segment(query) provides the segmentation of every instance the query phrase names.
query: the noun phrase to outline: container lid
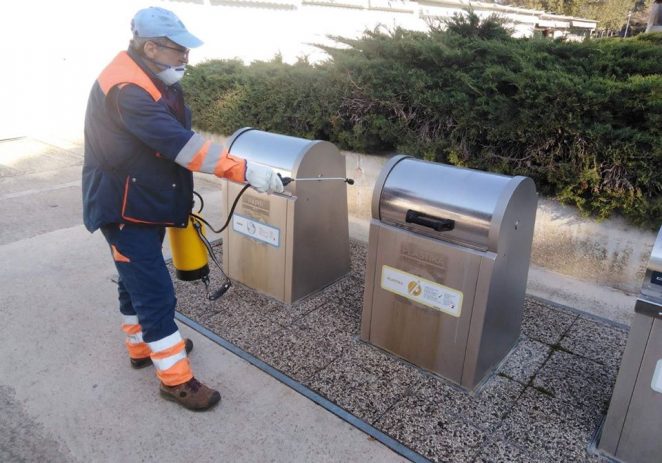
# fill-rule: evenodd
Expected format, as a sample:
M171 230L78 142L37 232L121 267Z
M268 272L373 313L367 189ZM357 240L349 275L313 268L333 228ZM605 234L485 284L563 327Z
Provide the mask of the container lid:
M533 181L526 177L512 177L415 159L410 156L400 155L394 157L386 163L375 186L372 205L372 216L382 222L438 239L485 251L497 251L501 238L504 216L517 216L518 208L522 209L522 220L526 220L532 226L535 216L536 193Z

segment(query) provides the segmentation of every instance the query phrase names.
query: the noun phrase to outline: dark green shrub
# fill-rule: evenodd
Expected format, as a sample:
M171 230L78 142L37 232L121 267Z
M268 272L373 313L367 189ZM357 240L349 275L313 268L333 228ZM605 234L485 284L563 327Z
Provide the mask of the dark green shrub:
M337 90L329 73L323 68L316 69L305 63L286 65L277 59L271 62L258 62L246 67L236 61L211 61L191 68L184 82L187 98L194 114L194 124L201 129L218 133L230 134L240 127L251 126L265 130L309 138L328 139L332 130L333 116L339 103Z
M618 212L637 224L659 226L662 215L662 71L662 34L644 34L631 39L604 40L570 43L540 39L513 39L493 22L479 22L470 16L450 23L447 31L433 25L428 33L401 30L368 30L359 40L335 37L338 47L322 47L332 59L315 67L303 61L291 66L277 60L244 66L235 61L213 61L193 67L184 82L194 111L194 124L201 129L228 134L245 125L308 138L327 139L346 149L363 152L403 152L431 160L508 174L532 176L542 193L553 196L601 219Z

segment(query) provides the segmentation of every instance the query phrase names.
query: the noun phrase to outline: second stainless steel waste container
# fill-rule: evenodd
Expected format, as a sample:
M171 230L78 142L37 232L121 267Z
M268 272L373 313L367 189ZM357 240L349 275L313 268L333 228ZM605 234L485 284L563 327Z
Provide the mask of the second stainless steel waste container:
M291 303L328 285L348 273L350 269L346 182L338 181L293 182L286 186L284 194L267 194L248 189L239 200L231 224L223 234L223 265L229 277L283 302ZM246 128L236 131L228 141L228 152L249 161L264 164L273 168L284 177L326 177L345 178L345 159L333 144L323 141L314 141ZM244 185L225 180L223 186L226 215Z
M525 177L509 177L418 160L408 156L396 156L385 165L376 183L373 198L361 333L363 339L444 377L468 389L473 389L493 367L502 360L519 338L537 202L534 181Z
M640 294L635 304L635 312L611 401L598 446L602 451L627 463L659 463L662 459L662 277L662 229L659 230L651 255Z

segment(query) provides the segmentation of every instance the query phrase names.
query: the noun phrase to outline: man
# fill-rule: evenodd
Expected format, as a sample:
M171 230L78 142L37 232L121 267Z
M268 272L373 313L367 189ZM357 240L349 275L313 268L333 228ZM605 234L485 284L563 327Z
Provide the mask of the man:
M186 354L192 349L192 341L182 339L174 320L176 300L172 281L164 261L161 248L166 227L185 227L193 205L193 171L203 172L241 182L247 182L260 192L283 192L283 185L272 169L228 154L221 145L211 142L191 130L191 112L184 102L181 86L177 83L183 77L190 49L202 44L171 11L153 7L138 11L131 23L133 35L128 51L122 52L101 72L90 93L85 120L85 154L82 178L84 222L90 232L100 229L108 243L119 275L118 287L120 311L123 316L122 330L127 334L126 344L132 367L139 368L154 364L160 383L160 395L191 409L205 410L220 402L220 394L195 379Z

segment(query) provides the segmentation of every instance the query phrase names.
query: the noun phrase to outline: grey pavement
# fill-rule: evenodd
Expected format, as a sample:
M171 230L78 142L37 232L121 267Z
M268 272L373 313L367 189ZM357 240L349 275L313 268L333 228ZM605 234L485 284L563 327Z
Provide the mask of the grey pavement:
M379 462L404 461L401 457L373 439L201 335L182 325L182 332L196 343L190 359L199 379L218 387L224 399L216 409L203 413L192 413L158 397L158 382L151 369L132 371L125 354L113 278L114 268L101 234L89 234L81 224L80 173L82 154L80 141L23 139L0 141L0 309L3 352L0 358L0 461L15 462L143 462L219 461L244 462L328 462L343 461ZM202 183L203 188L213 193L214 183Z

